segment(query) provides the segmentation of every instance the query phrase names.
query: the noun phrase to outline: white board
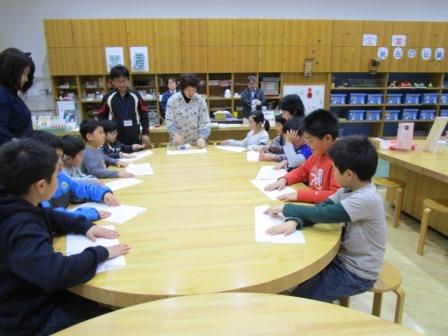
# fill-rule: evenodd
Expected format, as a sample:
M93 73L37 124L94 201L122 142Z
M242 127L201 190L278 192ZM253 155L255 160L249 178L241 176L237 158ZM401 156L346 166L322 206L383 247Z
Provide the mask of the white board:
M305 114L308 114L317 109L324 108L325 92L325 85L284 85L283 90L283 96L290 94L295 94L299 95L303 102L305 109Z

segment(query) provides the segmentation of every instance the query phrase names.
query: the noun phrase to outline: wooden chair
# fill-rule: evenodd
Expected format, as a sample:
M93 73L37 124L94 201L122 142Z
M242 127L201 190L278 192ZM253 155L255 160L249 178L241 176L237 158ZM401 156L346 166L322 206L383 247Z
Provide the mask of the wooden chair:
M396 307L395 312L394 323L401 324L403 312L404 305L405 293L401 287L401 275L398 269L388 262L384 262L383 267L381 271L377 280L374 285L369 291L374 293L373 305L372 310L372 315L380 317L383 293L389 292L393 291L397 296ZM340 299L340 306L349 307L349 298L344 298Z
M396 229L399 225L399 221L402 208L403 199L404 195L404 191L406 184L404 181L399 179L386 177L382 177L374 176L373 181L377 187L379 186L384 187L388 189L396 189L396 194L395 209L393 225Z
M443 214L448 214L448 200L441 200L425 199L423 202L423 210L420 229L419 240L417 248L417 253L423 256L424 246L427 234L429 223L429 219L430 213L434 211L439 212Z

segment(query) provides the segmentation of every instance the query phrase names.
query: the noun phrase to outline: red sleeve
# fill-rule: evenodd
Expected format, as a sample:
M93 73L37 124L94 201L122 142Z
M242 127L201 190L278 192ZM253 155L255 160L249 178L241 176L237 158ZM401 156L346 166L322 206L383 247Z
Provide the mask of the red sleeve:
M283 176L287 181L288 186L296 183L305 182L308 180L309 173L314 161L314 155L312 155L300 166L294 169L290 172Z
M333 170L332 169L329 176L330 180L329 185L329 189L323 190L318 191L310 188L302 189L297 192L297 201L300 202L313 203L317 204L322 202L335 193L340 187L337 183L334 176Z
M97 112L97 115L98 119L108 119L110 110L108 105L107 102L109 96L107 94L103 99L100 107Z

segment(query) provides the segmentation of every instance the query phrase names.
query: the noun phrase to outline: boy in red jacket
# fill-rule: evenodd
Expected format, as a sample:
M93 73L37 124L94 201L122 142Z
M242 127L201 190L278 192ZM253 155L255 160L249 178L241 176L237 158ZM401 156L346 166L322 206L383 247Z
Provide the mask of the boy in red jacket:
M277 199L284 201L291 201L313 203L319 203L325 200L337 191L339 187L334 177L333 170L333 162L329 156L328 151L335 141L338 135L338 118L332 113L322 109L319 109L304 117L304 136L308 145L313 150L313 154L299 167L293 170L281 178L276 182L267 186L265 190L270 191L278 189L281 190L290 185L297 183L307 183L308 187L286 195L281 196Z

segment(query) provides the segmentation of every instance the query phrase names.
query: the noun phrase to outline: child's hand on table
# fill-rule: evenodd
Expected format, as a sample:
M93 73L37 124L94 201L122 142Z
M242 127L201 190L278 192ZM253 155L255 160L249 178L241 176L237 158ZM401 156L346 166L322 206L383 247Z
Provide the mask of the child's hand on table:
M280 178L279 180L271 184L267 185L264 189L265 191L282 190L286 187L287 182L285 178Z
M146 147L140 144L133 144L132 147L133 150L136 151L144 148Z
M109 255L108 259L112 259L119 256L124 255L125 255L129 252L130 248L127 244L119 244L114 246L106 247L107 251L108 249Z
M281 162L274 167L275 170L286 169L287 169L287 161L285 160Z
M268 214L272 216L275 216L282 213L283 209L284 206L282 205L279 206L271 207L264 211L264 214Z
M120 205L120 201L118 199L113 193L109 192L106 192L103 197L103 201L106 205L111 206L118 206Z
M101 238L114 239L119 237L119 233L117 231L105 228L102 227L97 225L93 225L86 233L86 237L92 241L96 241L96 238Z
M127 171L120 171L118 175L118 177L123 178L133 178L134 176L134 174L126 172Z
M288 220L281 224L272 227L267 230L266 233L272 235L284 234L284 236L287 236L293 233L297 228L297 222L293 220Z
M277 197L277 199L285 202L296 201L297 199L297 194L295 191L294 193L290 193Z
M117 167L121 168L129 166L128 165L128 163L122 161L118 161L117 166Z

